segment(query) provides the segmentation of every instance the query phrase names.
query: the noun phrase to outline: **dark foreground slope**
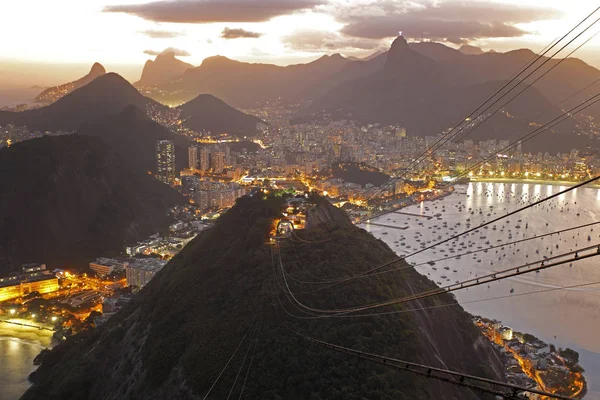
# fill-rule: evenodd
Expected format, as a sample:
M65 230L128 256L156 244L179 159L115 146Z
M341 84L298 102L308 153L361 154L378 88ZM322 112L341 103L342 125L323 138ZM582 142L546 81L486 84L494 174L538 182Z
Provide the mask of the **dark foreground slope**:
M498 377L498 358L460 307L366 318L300 319L286 313L306 317L291 306L281 286L281 273L273 259L277 259L276 249L267 243L268 234L282 204L280 199L260 199L256 197L242 199L209 230L204 232L175 257L131 303L103 326L70 339L53 350L32 377L34 384L22 399L202 399L216 381L209 398L227 399L249 343L244 342L224 373L216 380L258 312L260 327L251 369L245 384L243 398L257 399L477 399L480 395L442 383L387 369L312 345L290 332L289 327L316 338L363 350L455 369L487 377ZM312 243L286 241L281 244L282 260L291 275L304 281L345 277L392 258L394 254L387 246L364 231L354 227L342 212L326 204L311 211L309 236ZM355 305L431 288L433 284L411 269L298 297L315 308L326 308ZM417 307L453 301L445 296L410 306ZM238 399L246 372L245 367L231 394ZM295 280L291 289L298 292L314 289L315 285L304 286Z
M124 160L98 138L72 136L48 137L22 142L0 151L0 249L0 273L16 268L22 263L33 262L43 262L52 267L62 267L83 264L109 250L122 250L125 245L167 227L168 221L166 213L169 207L184 200L177 192L145 174L132 172Z

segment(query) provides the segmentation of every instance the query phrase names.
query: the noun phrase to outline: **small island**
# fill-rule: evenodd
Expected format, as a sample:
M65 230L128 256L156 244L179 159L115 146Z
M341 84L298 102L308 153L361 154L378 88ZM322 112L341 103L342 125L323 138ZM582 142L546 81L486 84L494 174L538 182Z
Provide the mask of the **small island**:
M576 350L557 348L552 344L548 344L530 334L517 332L507 326L503 325L500 321L477 316L472 319L483 333L495 346L500 352L505 368L506 376L508 383L531 388L536 387L541 390L570 397L574 399L581 399L586 393L586 382L583 374L584 370L579 364L579 355Z

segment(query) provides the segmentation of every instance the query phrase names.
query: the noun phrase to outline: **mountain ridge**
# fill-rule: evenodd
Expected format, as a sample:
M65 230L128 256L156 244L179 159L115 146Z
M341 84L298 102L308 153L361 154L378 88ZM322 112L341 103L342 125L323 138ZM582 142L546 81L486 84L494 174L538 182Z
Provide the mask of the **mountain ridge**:
M186 63L176 58L174 52L165 52L156 56L155 60L148 60L144 65L140 79L135 85L154 85L168 82L181 76L187 69L194 68L193 64Z
M40 103L51 103L63 97L67 94L89 83L100 76L106 74L106 70L100 63L96 62L92 66L87 75L77 80L45 89L34 99L35 102Z

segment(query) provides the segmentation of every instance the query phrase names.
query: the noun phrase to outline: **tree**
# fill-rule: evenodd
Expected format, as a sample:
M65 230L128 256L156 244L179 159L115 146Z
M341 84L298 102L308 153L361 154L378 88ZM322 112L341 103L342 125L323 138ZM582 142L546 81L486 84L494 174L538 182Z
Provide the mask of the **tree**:
M579 353L576 351L569 348L565 348L567 349L560 349L559 352L560 356L564 358L566 363L570 366L578 364L579 360Z
M523 334L523 338L526 343L534 341L537 339L536 337L528 333L524 333L526 334Z

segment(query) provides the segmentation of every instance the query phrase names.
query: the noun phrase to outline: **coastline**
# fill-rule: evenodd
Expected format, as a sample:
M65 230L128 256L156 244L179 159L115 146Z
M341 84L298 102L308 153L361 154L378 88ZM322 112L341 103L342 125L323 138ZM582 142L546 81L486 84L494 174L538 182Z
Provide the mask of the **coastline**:
M34 358L45 348L53 347L52 332L36 328L4 323L0 322L0 358L2 358L2 363L0 363L0 384L2 391L0 398L4 400L18 400L22 395L31 385L29 378L30 373L37 368L33 363Z

